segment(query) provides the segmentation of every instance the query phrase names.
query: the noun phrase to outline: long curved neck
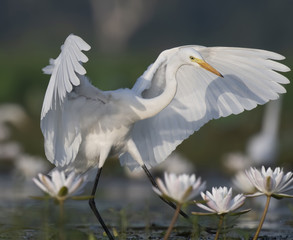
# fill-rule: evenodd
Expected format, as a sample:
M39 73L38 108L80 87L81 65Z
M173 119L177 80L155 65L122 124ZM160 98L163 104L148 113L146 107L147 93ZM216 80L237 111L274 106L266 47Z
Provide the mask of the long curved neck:
M167 65L166 72L166 83L165 88L161 94L155 97L147 99L143 98L139 99L140 103L145 107L144 111L140 111L139 114L142 120L143 119L149 118L154 116L160 112L166 107L167 107L174 97L176 93L177 89L176 73L178 69L178 66Z

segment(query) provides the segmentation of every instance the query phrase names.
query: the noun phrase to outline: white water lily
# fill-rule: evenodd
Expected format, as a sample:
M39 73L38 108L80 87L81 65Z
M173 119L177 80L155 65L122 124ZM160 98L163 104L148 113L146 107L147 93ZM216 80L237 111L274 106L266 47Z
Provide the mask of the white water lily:
M201 178L196 178L195 174L190 175L186 174L177 175L173 173L168 174L166 171L164 175L165 185L161 179L157 179L157 188L153 186L153 190L160 196L169 200L173 201L177 203L175 212L171 222L168 228L164 237L164 240L168 239L170 235L175 223L177 219L182 205L188 202L202 191L205 189L206 182L201 183Z
M228 213L233 211L239 208L243 205L246 198L243 194L239 194L232 198L232 188L228 189L227 187L221 187L217 188L213 187L212 189L212 193L206 190L206 194L202 192L201 195L204 201L206 201L206 205L205 205L201 203L195 202L197 206L212 213L220 215Z
M293 189L293 177L292 179L293 173L289 172L285 175L282 169L278 167L273 171L270 167L266 170L264 166L262 166L261 170L252 167L248 170L246 172L247 177L249 178L252 184L256 187L257 191L256 193L247 196L253 197L255 196L266 195L267 198L264 210L259 224L256 232L253 239L254 240L258 239L259 234L263 225L269 207L271 196L278 199L286 197L293 197L293 195L289 195L284 193Z
M157 179L157 182L158 188L153 187L153 190L160 196L169 198L174 201L180 204L186 203L192 199L205 189L206 184L205 182L201 183L201 178L196 178L195 174L190 175L186 174L177 175L175 174L169 173L171 174L165 173L164 175L165 185L161 179Z
M227 187L221 187L217 188L213 187L212 189L212 193L206 190L206 194L202 192L201 191L201 195L206 204L206 205L203 204L195 201L195 204L199 207L209 212L210 213L192 212L193 215L217 215L219 218L219 222L217 231L214 239L216 240L220 238L219 237L224 221L225 216L231 212L232 212L241 207L244 203L246 198L243 194L239 194L232 198L232 188L228 189ZM235 213L231 213L231 214L238 215L243 214L251 210L249 209Z
M38 180L37 178L33 178L33 180L38 187L42 190L47 193L52 197L58 200L59 201L63 201L66 199L76 195L80 193L85 184L86 177L84 176L78 176L73 172L72 172L66 176L64 172L65 171L60 171L56 169L51 172L53 173L52 174L51 179L47 176L40 173L38 175Z
M257 191L255 194L249 195L250 196L257 196L264 195L271 196L276 198L289 197L293 197L292 195L284 194L284 193L289 191L293 189L293 177L292 179L293 173L291 172L286 173L288 174L284 174L283 169L282 169L278 167L273 171L270 167L266 170L264 166L262 166L261 170L252 167L248 170L246 172L247 177L248 177L252 184L256 187Z

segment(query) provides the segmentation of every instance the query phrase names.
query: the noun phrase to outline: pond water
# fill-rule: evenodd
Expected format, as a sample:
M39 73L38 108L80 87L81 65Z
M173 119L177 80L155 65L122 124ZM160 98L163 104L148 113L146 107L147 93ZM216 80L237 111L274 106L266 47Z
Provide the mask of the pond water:
M70 200L65 203L63 225L60 221L60 215L59 206L50 201L33 200L28 196L39 196L43 193L35 186L31 180L24 181L16 178L11 174L0 174L0 188L1 192L0 203L0 239L68 239L72 240L77 239L108 239L103 235L103 231L89 208L87 201L76 201ZM116 239L162 239L173 215L174 211L156 196L146 178L138 179L130 179L123 176L113 177L106 175L100 181L96 197L97 206L104 220L112 231L117 232ZM288 199L279 201L273 201L260 235L262 239L293 239L293 200ZM253 236L261 216L264 204L264 199L246 200L245 208L254 208L251 212L237 218L227 219L225 224L227 232L223 238L230 239L248 239ZM209 217L195 217L191 216L189 220L180 217L170 239L214 239L214 230L217 226L217 218ZM202 179L209 179L209 186L225 185L228 181L224 177L207 176ZM192 210L201 211L194 206L190 206L184 211L189 214Z

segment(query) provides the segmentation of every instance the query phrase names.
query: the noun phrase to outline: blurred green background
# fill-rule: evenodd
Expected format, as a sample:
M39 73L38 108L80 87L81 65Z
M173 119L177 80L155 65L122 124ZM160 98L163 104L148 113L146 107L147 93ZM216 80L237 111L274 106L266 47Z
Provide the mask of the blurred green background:
M20 0L0 0L0 105L11 103L16 104L24 110L26 116L17 123L5 119L5 126L9 128L9 134L0 141L0 148L7 142L15 141L21 145L20 154L28 154L44 158L43 141L39 125L40 112L49 77L42 74L41 69L47 65L49 58L56 58L59 53L61 45L70 32L80 36L93 47L87 54L89 61L85 66L89 77L97 87L105 90L132 86L136 80L155 59L161 51L176 46L192 44L211 46L228 46L257 48L275 51L287 57L282 63L292 68L293 64L293 31L292 27L293 17L293 0L226 1L170 0L161 1L155 0L82 0ZM254 110L208 123L178 148L198 169L225 170L223 159L227 153L236 151L245 152L246 144L250 137L260 131L264 107L260 106ZM293 88L290 84L286 86L287 92L283 99L279 132L280 150L276 164L292 170L293 158ZM2 157L1 170L6 169L10 157ZM292 79L292 73L286 73L287 78ZM2 115L8 113L0 111Z

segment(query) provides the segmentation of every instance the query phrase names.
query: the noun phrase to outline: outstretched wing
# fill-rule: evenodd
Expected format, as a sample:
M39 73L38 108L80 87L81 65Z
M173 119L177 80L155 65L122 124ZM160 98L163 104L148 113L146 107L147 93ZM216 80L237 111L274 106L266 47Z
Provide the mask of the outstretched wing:
M278 54L263 50L236 48L214 47L208 48L200 46L185 46L191 47L198 51L208 63L222 74L224 78L219 77L203 69L187 65L182 66L178 71L176 77L178 84L177 92L173 100L167 107L154 117L137 122L133 128L132 135L134 141L145 163L149 167L154 166L164 160L178 145L211 119L216 119L220 117L225 117L231 114L238 114L245 110L249 110L254 108L259 104L263 104L271 100L278 98L278 94L287 92L281 84L285 84L290 83L288 79L275 71L286 72L290 70L288 67L273 60L281 60L285 58ZM164 84L161 83L168 80L164 78L164 68L167 66L163 63L157 69L151 80L151 87L149 79L144 80L142 76L133 88L146 97L151 97L154 92L153 83L156 87L156 95L163 91ZM120 159L122 164L127 166L132 169L139 167L129 154L124 154ZM176 49L173 49L169 54L173 54ZM145 86L148 88L143 90L141 86ZM150 67L150 70L155 70Z
M56 109L57 104L62 105L67 93L71 93L73 86L77 86L81 83L76 73L83 75L87 72L86 71L81 64L89 61L85 54L82 53L83 50L86 51L90 50L90 46L79 37L72 34L67 37L64 43L61 47L61 52L59 56L55 59L50 59L50 65L42 69L45 74L51 74L50 82L47 88L43 104L41 115L42 120L50 109Z
M50 59L50 65L43 69L44 73L51 74L50 81L48 85L43 104L41 116L41 129L44 136L45 144L45 152L48 159L57 166L65 166L74 160L78 152L80 144L82 139L80 126L81 110L85 103L85 99L91 98L98 101L102 95L101 91L90 84L84 75L86 71L81 64L89 60L82 52L90 49L90 46L79 37L71 34L67 38L62 46L60 55L55 59Z

